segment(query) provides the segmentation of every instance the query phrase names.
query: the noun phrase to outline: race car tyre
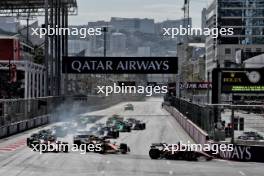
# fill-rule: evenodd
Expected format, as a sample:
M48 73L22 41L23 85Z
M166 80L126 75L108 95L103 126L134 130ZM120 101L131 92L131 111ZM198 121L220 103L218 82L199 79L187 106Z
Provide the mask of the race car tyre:
M157 149L150 149L149 154L150 158L153 159L159 159L161 154L159 153L161 152Z
M197 161L202 162L208 161L208 158L205 156L201 156L203 155L197 157Z
M188 161L196 161L197 159L197 158L194 152L186 152L184 155L184 159Z
M128 148L127 144L121 143L120 146L120 150L121 154L126 154L128 152Z
M64 145L63 149L63 153L68 153L69 152L69 148L68 143L63 143L63 147Z
M101 146L101 150L97 153L104 154L105 154L106 151L106 147L103 143Z
M31 147L30 142L31 144L31 141L28 137L27 139L27 146L30 147Z
M77 140L73 142L73 144L78 146L76 147L79 148L81 144L81 141L79 140Z
M116 139L119 137L119 132L115 131L117 132L113 132L113 138Z
M95 146L95 144L91 142L87 144L86 145L86 152L92 152L89 150L89 146Z
M144 122L142 125L142 130L145 130L146 128L146 124Z
M80 150L84 150L82 151L86 150L87 146L86 144L82 144L79 146Z

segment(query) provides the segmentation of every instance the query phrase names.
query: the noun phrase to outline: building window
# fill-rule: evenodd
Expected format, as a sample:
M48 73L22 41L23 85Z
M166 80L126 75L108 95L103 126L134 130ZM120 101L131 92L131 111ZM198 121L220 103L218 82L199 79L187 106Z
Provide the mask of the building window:
M230 55L231 53L231 49L229 48L225 48L225 55Z

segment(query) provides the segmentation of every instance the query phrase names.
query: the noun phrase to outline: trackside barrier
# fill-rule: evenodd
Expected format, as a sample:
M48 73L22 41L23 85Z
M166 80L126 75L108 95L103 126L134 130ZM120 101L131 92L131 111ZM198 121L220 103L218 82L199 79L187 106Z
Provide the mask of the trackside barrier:
M14 123L16 124L12 124L8 126L8 131L9 135L15 134L18 133L18 123Z
M28 129L27 125L27 121L21 121L23 122L19 122L18 125L18 131L24 131Z
M41 124L43 125L48 124L49 120L49 116L45 116L41 118Z
M21 132L34 128L47 124L48 124L49 120L49 115L42 115L44 116L36 117L36 118L23 121L14 123L9 125L0 127L0 138L8 137L9 136L20 133Z
M65 101L66 97L45 97L47 98L32 99L22 100L24 99L14 100L16 99L8 100L0 100L0 105L3 105L2 111L3 111L0 115L0 138L6 137L31 129L50 123L58 121L60 117L59 110L57 113L56 110ZM141 97L135 97L117 96L103 97L91 96L86 97L77 97L76 99L73 97L69 97L70 101L69 102L70 105L69 108L72 108L72 102L81 102L80 107L82 107L84 112L103 109L125 101L139 101L145 98ZM77 112L81 112L82 109L78 109ZM61 106L65 109L68 107Z
M34 119L31 119L27 121L28 129L30 129L34 128L35 124L34 123Z
M0 127L0 138L7 136L8 132L8 127L4 126L5 127Z
M196 143L201 144L206 144L209 138L209 135L195 124L190 120L182 114L176 109L174 107L168 106L164 106L164 107L177 121L190 136Z
M38 117L33 119L35 119L35 126L39 126L43 124L41 124L41 118L43 117Z

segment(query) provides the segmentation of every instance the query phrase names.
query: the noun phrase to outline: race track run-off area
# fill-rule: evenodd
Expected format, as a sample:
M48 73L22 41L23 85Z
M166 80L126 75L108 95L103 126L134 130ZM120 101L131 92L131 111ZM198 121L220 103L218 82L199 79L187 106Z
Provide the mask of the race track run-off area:
M26 140L31 134L44 128L49 128L49 126L43 127L29 131L4 139L0 139L0 176L45 176L88 176L92 175L97 176L103 175L108 176L163 176L167 175L188 176L263 176L263 172L264 164L260 163L251 163L235 162L220 160L214 160L206 162L193 162L183 161L161 160L151 160L148 154L151 143L159 143L163 142L176 144L180 141L184 142L193 141L172 116L161 107L162 99L158 98L152 98L145 101L139 102L127 102L119 104L103 110L88 113L87 115L92 115L105 116L97 122L105 122L107 118L114 114L118 114L126 118L134 118L146 122L146 130L138 131L133 131L130 133L120 133L120 137L114 141L118 143L127 143L131 150L131 152L125 155L119 154L108 154L88 153L83 155L78 152L60 153L47 153L41 154L37 152L33 152L26 145ZM124 106L128 103L134 104L134 111L125 111ZM74 135L70 134L61 140L71 143Z

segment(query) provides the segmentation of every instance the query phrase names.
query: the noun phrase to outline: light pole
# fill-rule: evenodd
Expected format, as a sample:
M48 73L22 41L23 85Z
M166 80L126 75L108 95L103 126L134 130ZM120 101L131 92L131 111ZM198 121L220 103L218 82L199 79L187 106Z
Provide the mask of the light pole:
M106 57L106 53L107 49L106 50L107 44L107 36L108 28L109 27L105 26L101 29L103 29L104 37L104 57Z

